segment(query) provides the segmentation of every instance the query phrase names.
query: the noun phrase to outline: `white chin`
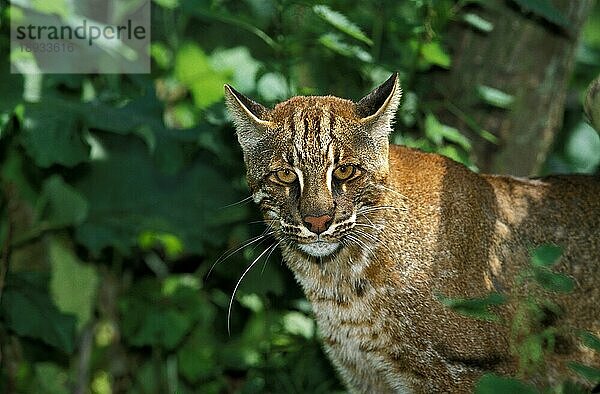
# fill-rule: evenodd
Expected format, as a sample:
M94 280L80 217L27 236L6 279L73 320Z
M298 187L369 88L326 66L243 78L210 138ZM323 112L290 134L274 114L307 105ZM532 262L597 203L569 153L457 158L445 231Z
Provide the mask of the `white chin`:
M299 248L304 252L315 257L322 257L327 256L331 254L336 251L339 246L339 243L332 243L320 241L307 244L298 244Z

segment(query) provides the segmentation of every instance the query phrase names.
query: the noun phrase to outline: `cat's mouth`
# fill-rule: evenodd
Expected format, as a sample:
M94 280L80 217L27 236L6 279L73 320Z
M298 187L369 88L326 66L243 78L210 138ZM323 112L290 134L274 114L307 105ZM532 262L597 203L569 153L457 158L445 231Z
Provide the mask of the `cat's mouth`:
M328 256L332 254L339 248L340 244L339 242L330 242L322 240L317 240L307 243L298 243L299 249L305 253L315 257L323 257Z

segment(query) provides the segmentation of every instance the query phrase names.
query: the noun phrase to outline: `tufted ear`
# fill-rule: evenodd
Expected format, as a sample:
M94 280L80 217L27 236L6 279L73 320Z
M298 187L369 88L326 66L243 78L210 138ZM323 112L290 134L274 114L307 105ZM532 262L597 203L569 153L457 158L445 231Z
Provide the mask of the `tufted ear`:
M266 130L271 124L269 120L269 109L245 96L229 85L224 85L226 102L227 107L231 115L237 132L238 140L243 150L246 154L255 149L264 134Z
M361 120L371 131L372 135L379 136L387 138L392 129L394 118L401 98L402 92L397 73L394 73L382 84L360 100L356 105L356 110Z

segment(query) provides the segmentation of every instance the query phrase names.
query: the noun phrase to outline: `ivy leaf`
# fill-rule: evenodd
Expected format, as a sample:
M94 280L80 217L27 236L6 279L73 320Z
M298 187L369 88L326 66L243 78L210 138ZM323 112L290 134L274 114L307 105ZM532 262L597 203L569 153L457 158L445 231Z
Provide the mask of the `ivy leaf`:
M76 320L74 316L62 313L51 301L48 292L47 280L41 275L30 273L9 274L4 290L0 307L0 312L7 327L19 335L41 340L45 343L68 353L72 353L75 346Z
M537 391L533 387L513 378L504 377L494 374L487 373L481 377L476 384L475 389L475 394L511 394L515 393L526 394L537 394Z
M497 321L499 320L498 316L488 310L489 306L495 306L503 304L506 300L506 297L499 293L492 293L482 298L451 298L438 294L438 300L445 306L460 314L482 320L487 321Z
M353 23L344 15L339 12L333 10L326 5L314 5L313 10L318 16L342 32L352 37L369 45L373 45L373 41L366 36L357 25Z
M598 352L600 352L600 338L590 332L584 331L579 334L579 336L585 346Z
M531 257L531 262L534 266L539 267L549 267L555 264L563 253L563 251L561 247L554 245L543 245L533 250Z
M569 277L565 275L553 272L548 269L539 267L534 267L534 278L541 286L550 291L561 293L568 293L572 291L575 285L574 281Z
M597 384L600 383L600 369L575 362L570 362L568 365L569 368L593 384Z

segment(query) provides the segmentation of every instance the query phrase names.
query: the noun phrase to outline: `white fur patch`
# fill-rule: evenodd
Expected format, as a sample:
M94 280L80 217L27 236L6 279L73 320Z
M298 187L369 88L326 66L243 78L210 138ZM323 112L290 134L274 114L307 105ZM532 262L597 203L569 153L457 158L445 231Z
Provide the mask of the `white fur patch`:
M261 202L264 198L268 197L268 195L264 192L261 190L260 190L253 194L253 201L257 204Z
M331 254L336 251L340 244L336 242L332 243L321 241L317 241L307 244L298 244L299 248L304 252L310 255L317 257L323 257Z

